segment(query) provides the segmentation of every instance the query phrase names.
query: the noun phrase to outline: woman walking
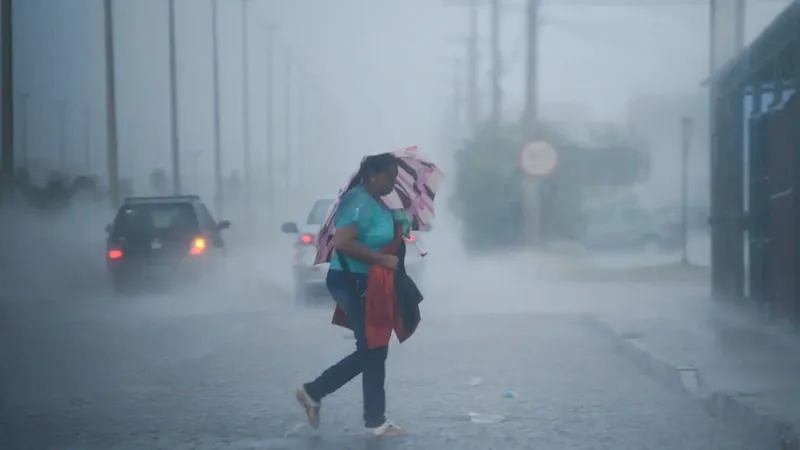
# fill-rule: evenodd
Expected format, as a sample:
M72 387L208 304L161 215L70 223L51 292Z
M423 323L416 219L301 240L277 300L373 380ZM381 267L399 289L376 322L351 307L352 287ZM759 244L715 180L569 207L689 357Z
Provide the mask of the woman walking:
M304 409L310 424L315 428L319 426L321 399L336 391L358 375L362 374L363 396L363 420L368 431L375 436L395 436L404 434L404 430L386 419L385 368L389 339L393 329L401 342L413 332L419 320L418 307L421 296L405 274L402 263L405 250L401 231L392 212L380 199L393 191L398 175L398 160L391 152L367 157L363 160L359 171L342 196L334 213L333 249L326 284L337 306L333 322L352 329L356 339L356 350L326 370L316 379L299 387L296 391L296 398ZM409 303L417 307L415 317L408 322Z

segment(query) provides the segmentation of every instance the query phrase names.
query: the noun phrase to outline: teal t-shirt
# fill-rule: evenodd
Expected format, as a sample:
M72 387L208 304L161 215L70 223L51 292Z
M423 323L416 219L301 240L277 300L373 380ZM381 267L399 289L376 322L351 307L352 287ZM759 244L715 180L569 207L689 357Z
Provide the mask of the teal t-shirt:
M375 199L361 186L357 186L343 196L334 217L334 225L337 229L356 224L358 228L358 242L375 251L380 251L394 239L395 233L394 217L391 211ZM350 272L367 274L371 265L345 256ZM336 251L334 249L329 267L334 270L343 270Z

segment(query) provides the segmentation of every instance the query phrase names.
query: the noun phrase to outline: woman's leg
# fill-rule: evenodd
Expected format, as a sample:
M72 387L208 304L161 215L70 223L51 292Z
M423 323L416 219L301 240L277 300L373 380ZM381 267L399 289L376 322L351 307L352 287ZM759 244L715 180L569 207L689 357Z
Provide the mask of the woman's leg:
M330 271L326 281L329 291L339 307L345 312L348 322L353 330L356 338L356 350L326 370L312 382L304 384L296 393L297 399L305 407L309 422L313 426L318 426L320 401L326 396L338 390L362 372L363 362L363 355L366 345L364 309L361 297L366 288L366 276L357 274L346 274L336 271Z
M366 275L360 275L347 275L340 273L329 273L327 281L328 287L335 301L345 313L356 338L356 350L326 370L315 380L302 386L297 393L298 399L305 408L310 422L315 427L319 422L319 408L321 399L336 391L358 375L362 373L362 384L365 426L377 435L392 435L401 434L402 430L387 422L385 415L386 406L385 389L385 363L388 352L388 346L369 350L366 339L364 303L362 297L366 289ZM351 280L355 280L356 286L353 286Z
M362 384L364 404L364 417L365 427L376 436L397 436L405 434L404 430L396 426L386 419L385 374L385 363L388 352L388 346L362 352L363 358Z
M385 363L388 352L388 347L383 347L370 350L369 349L362 351L362 385L364 408L364 412L363 419L367 428L378 428L386 422L385 412L386 408L385 381Z

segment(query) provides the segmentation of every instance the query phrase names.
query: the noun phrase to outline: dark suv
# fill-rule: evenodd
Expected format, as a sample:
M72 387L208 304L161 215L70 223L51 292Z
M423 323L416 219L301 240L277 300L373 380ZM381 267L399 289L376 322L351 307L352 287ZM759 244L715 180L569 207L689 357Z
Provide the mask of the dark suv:
M118 292L126 292L148 279L171 279L176 276L200 276L208 270L213 270L220 258L225 256L226 250L221 231L231 226L229 221L216 222L205 205L196 194L185 196L135 197L127 198L119 209L113 222L106 227L107 237L106 264L114 289Z

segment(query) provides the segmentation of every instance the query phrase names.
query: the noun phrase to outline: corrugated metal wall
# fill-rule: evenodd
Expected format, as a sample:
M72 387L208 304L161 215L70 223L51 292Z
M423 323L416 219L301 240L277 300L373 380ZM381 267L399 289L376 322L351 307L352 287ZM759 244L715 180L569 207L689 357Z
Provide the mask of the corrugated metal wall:
M748 139L746 164L747 207L748 211L747 242L748 257L746 274L749 288L745 294L754 300L766 306L777 315L793 320L800 320L800 299L798 286L800 271L800 241L797 237L800 223L800 182L800 107L797 94L783 90L781 95L770 94L752 102L753 111L748 121Z

